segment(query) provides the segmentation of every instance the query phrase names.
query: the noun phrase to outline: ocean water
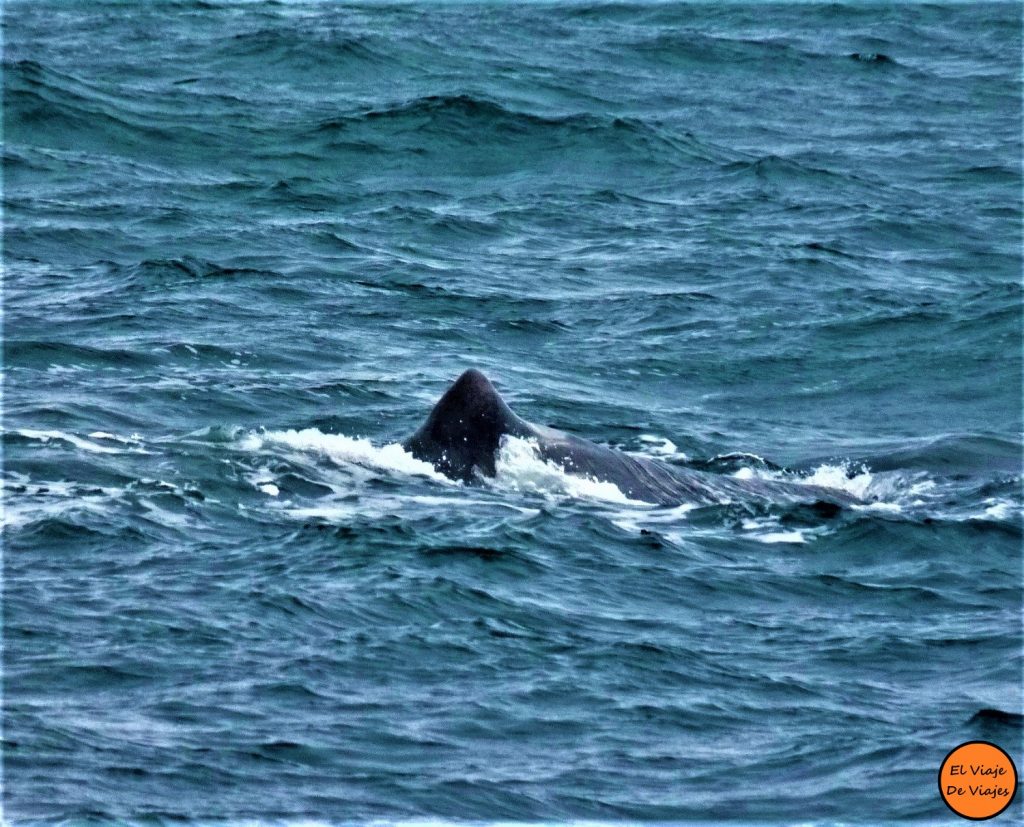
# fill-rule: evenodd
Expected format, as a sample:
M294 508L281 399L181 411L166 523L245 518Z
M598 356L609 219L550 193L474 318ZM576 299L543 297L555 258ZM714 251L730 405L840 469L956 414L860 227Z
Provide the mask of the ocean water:
M6 820L62 823L437 820L961 823L940 800L935 779L945 753L967 739L996 741L1022 766L1021 9L1019 4L350 4L319 2L10 2L4 4L3 799ZM454 484L400 449L450 382L470 365L484 370L520 415L621 449L717 473L839 486L863 501L830 516L782 502L653 508L539 462L529 443L506 443L494 481ZM1023 817L1019 798L996 824Z

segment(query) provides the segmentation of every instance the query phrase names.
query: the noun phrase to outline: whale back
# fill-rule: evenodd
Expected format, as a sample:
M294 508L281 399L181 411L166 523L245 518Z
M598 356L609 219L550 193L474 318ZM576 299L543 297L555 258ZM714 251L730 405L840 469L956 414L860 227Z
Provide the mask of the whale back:
M820 501L843 505L858 501L844 491L794 482L758 479L742 479L685 468L625 453L555 429L531 424L517 416L507 405L490 382L479 370L471 369L464 372L434 406L422 427L403 443L405 449L450 478L468 482L496 475L496 458L504 435L531 439L540 458L560 466L566 472L613 484L628 498L656 505L708 504L750 499L770 501Z

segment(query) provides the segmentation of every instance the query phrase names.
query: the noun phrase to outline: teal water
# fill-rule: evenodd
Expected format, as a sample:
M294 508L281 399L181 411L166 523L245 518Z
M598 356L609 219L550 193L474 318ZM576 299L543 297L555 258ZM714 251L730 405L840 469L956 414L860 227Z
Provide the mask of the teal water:
M1020 5L389 4L162 2L144 4L71 1L4 4L4 477L3 804L9 821L530 820L959 823L936 794L937 769L951 747L975 737L1000 743L1021 766L1021 14ZM831 517L782 502L648 508L544 466L523 446L506 446L496 480L472 487L446 481L393 445L416 429L447 384L470 365L484 370L520 415L609 445L707 471L836 485L864 501ZM996 823L1022 817L1019 800Z

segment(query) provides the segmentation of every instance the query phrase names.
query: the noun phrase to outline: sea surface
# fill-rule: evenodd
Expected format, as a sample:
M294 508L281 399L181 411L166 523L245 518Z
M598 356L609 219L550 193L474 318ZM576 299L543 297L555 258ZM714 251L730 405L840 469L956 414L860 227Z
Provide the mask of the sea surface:
M3 806L7 821L58 823L481 821L962 823L940 800L936 780L942 758L964 740L995 741L1022 767L1021 4L354 4L319 2L6 2L3 8L3 483ZM484 370L519 415L623 450L714 473L833 485L860 501L835 513L773 501L651 507L542 463L529 443L506 443L493 481L451 483L399 446L466 367ZM1020 796L994 824L1024 818Z

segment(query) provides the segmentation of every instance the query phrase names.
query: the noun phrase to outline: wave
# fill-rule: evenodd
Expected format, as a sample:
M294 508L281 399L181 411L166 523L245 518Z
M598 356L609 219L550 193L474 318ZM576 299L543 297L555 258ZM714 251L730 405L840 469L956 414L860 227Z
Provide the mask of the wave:
M121 296L128 294L169 292L182 286L195 287L197 282L217 282L239 279L254 279L272 283L281 278L281 272L249 266L218 263L201 257L186 254L178 257L146 260L122 263L103 260L93 262L88 281L80 282L92 299L104 296ZM133 358L126 357L126 363L146 359L144 354L133 352ZM124 318L134 318L130 313Z
M182 118L182 112L153 92L140 89L106 89L67 73L58 72L31 59L3 63L5 94L5 138L11 144L104 155L147 156L201 146L207 154L219 145L218 121L209 117L210 111L223 111L224 101L213 95L207 105L192 104L189 119Z
M657 165L673 168L735 160L735 154L648 119L605 112L539 113L468 90L426 95L380 107L366 107L310 122L283 118L259 128L250 113L260 99L243 100L212 89L202 89L201 78L187 84L170 84L174 91L162 96L147 88L103 87L29 60L5 62L7 136L16 164L25 161L17 146L45 146L51 149L127 157L158 155L161 163L188 158L194 176L198 160L245 153L276 165L291 160L305 164L343 162L348 170L379 170L380 164L429 166L442 157L444 172L502 173L549 161L597 170L629 162L629 167ZM307 206L316 210L333 205L331 193L294 192L295 180L282 177L273 193L290 204L296 197L312 199ZM372 63L381 56L358 38L336 47ZM258 32L240 37L257 56L270 34ZM285 63L317 49L292 45L275 59ZM332 65L331 54L316 59Z
M62 369L71 369L76 365L94 365L122 369L143 367L155 364L156 360L153 356L135 349L123 348L104 348L67 342L18 339L7 339L4 344L4 356L8 367L27 368L46 368L50 366L58 366Z
M389 54L388 45L369 35L349 35L339 30L325 29L304 31L275 27L237 33L220 45L218 54L224 58L255 58L263 68L284 65L290 69L301 70L316 66L328 68L336 73L350 67L355 62L377 67L393 62L393 53Z
M682 67L713 69L724 64L731 66L748 61L755 61L769 71L784 62L801 63L820 56L780 40L764 39L731 38L711 35L695 30L676 30L662 32L638 42L621 42L616 46L623 51L654 62Z
M811 71L816 64L830 63L836 66L843 60L852 60L873 66L900 67L899 62L882 52L866 51L849 53L821 51L803 46L784 37L729 37L705 32L695 28L676 26L639 41L620 41L615 44L616 50L662 67L700 71L719 71L726 66L730 71L743 64L756 64L758 71L764 73L775 73Z
M95 437L97 441L82 438L74 434L56 430L17 429L5 432L5 439L9 435L15 437L19 437L32 442L39 442L46 444L55 441L66 443L78 449L91 453L101 453L114 454L125 453L126 449L101 443L112 439L118 442L126 442L134 447L130 449L134 452L144 452L144 450L134 446L132 441L120 439L107 434L96 432Z
M1024 727L1024 714L1017 712L1009 712L995 708L983 708L974 714L967 722L968 724L985 725L996 725L1019 729Z
M180 258L162 259L148 259L125 268L131 280L131 286L138 289L150 289L166 281L178 282L182 280L199 280L244 277L276 277L281 274L272 271L241 266L222 265L200 258L186 255Z
M360 147L366 145L387 147L388 152L429 154L458 147L471 157L475 154L493 154L499 144L505 152L527 152L537 161L540 154L591 153L594 161L611 156L642 155L650 161L678 166L703 161L720 162L724 156L721 149L705 143L689 133L679 135L644 119L586 112L551 115L525 111L476 94L458 93L423 96L382 108L364 110L319 121L304 134L307 139L324 142L327 147L339 147L330 139L341 138ZM515 155L510 159L521 165L522 157ZM499 164L499 158L491 158L491 164Z
M855 52L848 55L850 59L863 63L880 66L899 66L897 61L885 54L876 52Z
M868 454L863 461L878 472L898 469L913 470L927 470L942 469L943 474L989 474L993 472L1018 475L1023 472L1020 444L1000 437L983 434L947 434L918 441L914 444Z
M840 172L801 161L796 158L773 155L767 155L761 157L730 160L723 160L720 165L722 172L739 180L751 179L760 184L790 187L800 184L815 187L826 186L832 188L865 192L877 188L877 184L856 175Z
M502 222L489 215L457 213L449 210L433 209L408 205L398 205L374 211L373 218L384 219L392 226L402 226L417 230L425 228L429 232L448 241L469 240L501 236L506 228Z

